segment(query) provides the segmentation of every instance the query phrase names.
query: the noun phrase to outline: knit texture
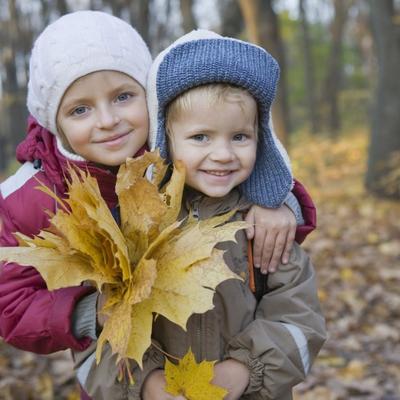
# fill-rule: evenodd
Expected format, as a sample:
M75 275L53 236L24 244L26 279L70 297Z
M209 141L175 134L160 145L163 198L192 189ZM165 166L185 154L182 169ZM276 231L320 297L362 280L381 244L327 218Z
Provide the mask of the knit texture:
M106 13L97 11L79 11L63 16L45 28L36 41L33 48L30 63L27 105L30 112L44 128L48 129L52 134L57 134L56 121L56 116L60 102L65 92L74 81L90 73L103 70L111 70L125 73L145 87L147 76L151 63L151 55L145 43L139 34L127 23L120 19Z
M279 77L279 66L273 57L263 49L255 45L234 39L218 37L213 33L210 39L206 31L195 31L184 36L187 40L180 41L178 45L173 45L157 57L150 71L147 89L148 90L152 148L160 148L161 155L168 158L166 127L166 109L169 103L179 95L191 88L204 84L222 82L242 87L250 92L258 104L259 116L259 140L257 150L256 164L250 176L241 186L242 191L250 202L264 206L276 208L282 204L292 187L293 181L287 154L278 140L271 131L269 122L271 105L274 98ZM199 33L204 32L204 38L199 38ZM194 39L190 40L192 34Z

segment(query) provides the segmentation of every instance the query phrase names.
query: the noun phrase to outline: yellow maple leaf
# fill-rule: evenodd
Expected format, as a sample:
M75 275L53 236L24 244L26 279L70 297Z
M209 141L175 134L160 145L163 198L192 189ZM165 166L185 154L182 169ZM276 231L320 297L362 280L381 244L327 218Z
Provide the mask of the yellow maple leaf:
M160 314L185 329L188 318L194 313L203 313L213 308L213 297L216 286L224 280L238 277L225 265L222 252L214 248L219 241L234 240L235 231L246 226L244 222L227 222L233 213L198 222L192 218L182 221L177 221L180 209L185 178L184 168L181 162L177 164L168 183L160 191L159 186L167 169L158 153L145 153L142 157L128 160L120 169L117 178L116 190L120 204L121 228L117 225L101 194L96 180L85 172L70 171L71 180L68 190L69 197L65 200L60 199L46 187L39 187L60 203L60 208L50 221L51 225L33 238L18 234L20 247L0 248L0 259L34 266L41 274L50 290L76 285L89 281L105 294L107 299L101 312L108 316L97 343L96 358L99 363L104 343L109 342L113 352L118 354L118 361L122 358L132 358L142 365L143 354L151 343L151 334L154 315ZM153 169L153 181L149 181L144 175L150 165Z
M190 348L188 352L176 366L167 359L165 365L166 391L174 396L182 395L188 400L222 400L228 392L226 389L210 383L214 376L213 372L215 361L203 361L197 365L194 355Z

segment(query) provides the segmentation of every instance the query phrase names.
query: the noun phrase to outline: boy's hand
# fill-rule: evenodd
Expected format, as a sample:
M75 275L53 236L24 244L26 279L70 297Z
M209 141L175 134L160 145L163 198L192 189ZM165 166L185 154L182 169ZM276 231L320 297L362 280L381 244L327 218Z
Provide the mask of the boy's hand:
M174 396L165 392L166 381L165 379L164 370L157 369L151 372L146 378L143 385L142 392L142 397L141 395L142 400L185 400L185 397L181 396Z
M250 209L245 219L251 226L245 231L249 240L253 239L253 252L254 266L261 269L261 273L275 272L280 261L285 264L289 261L289 256L293 246L297 226L295 217L292 211L285 205L277 209L269 209L253 205Z
M247 366L233 359L229 359L216 364L214 368L214 376L212 383L228 390L229 393L224 397L224 400L235 400L239 399L246 389L249 383L250 372Z

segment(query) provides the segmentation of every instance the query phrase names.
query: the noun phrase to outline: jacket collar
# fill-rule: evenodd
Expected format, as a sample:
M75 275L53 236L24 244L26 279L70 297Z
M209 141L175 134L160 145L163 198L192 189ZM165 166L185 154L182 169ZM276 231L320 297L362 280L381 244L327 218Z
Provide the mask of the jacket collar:
M184 208L187 213L192 212L196 209L199 219L203 219L223 214L233 210L242 211L249 209L250 204L240 192L238 188L234 189L225 196L221 197L209 197L189 187L185 187L184 194Z

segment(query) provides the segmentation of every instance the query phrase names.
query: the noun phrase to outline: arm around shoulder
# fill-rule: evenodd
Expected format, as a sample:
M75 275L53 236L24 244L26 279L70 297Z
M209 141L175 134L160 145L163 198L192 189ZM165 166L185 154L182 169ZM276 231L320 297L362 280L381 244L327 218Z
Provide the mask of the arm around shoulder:
M294 179L294 186L292 190L292 194L296 197L298 203L301 209L301 214L304 220L304 224L298 225L296 232L296 242L300 244L305 240L309 233L316 229L317 219L317 213L316 208L312 199L310 195L304 186L298 181Z

